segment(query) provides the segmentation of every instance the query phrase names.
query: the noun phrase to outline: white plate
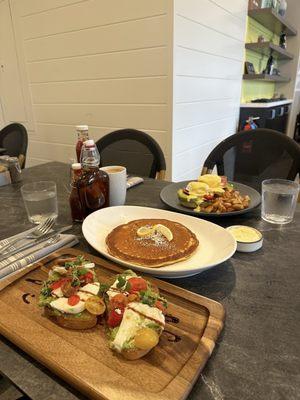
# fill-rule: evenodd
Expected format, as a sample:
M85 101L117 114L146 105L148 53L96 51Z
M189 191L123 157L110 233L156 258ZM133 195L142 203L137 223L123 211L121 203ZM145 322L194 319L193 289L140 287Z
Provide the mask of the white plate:
M82 227L83 234L85 238L92 247L109 259L128 268L153 275L157 277L170 278L178 278L190 276L198 274L229 259L236 252L236 242L232 235L223 228L213 223L194 217L169 211L152 208L133 206L117 206L102 209L91 214L84 220ZM105 241L107 234L113 229L119 225L127 223L135 219L152 218L167 219L181 223L195 233L199 241L199 246L195 253L189 259L170 265L158 268L143 267L124 261L112 256L108 253Z

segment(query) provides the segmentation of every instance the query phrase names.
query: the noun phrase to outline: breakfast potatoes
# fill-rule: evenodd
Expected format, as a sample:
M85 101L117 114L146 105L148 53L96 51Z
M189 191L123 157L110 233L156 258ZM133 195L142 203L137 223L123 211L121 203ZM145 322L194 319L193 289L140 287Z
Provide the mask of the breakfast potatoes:
M201 212L202 211L209 213L213 212L216 213L223 213L242 210L249 207L250 202L250 198L248 195L242 196L239 191L233 190L226 190L223 195L215 198L208 206L201 208Z

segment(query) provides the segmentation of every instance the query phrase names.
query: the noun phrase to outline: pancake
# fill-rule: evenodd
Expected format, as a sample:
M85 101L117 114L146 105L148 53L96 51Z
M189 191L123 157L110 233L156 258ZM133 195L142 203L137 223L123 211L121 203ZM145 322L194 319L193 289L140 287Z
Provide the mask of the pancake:
M163 219L138 219L130 222L126 224L120 225L111 231L106 238L106 243L109 253L113 256L120 259L140 266L153 267L158 267L182 261L190 257L198 247L199 243L196 235L183 225L177 222ZM159 234L151 238L144 237L142 238L137 235L137 231L140 227L157 225L161 224L170 229L173 235L173 239L169 242L164 236Z

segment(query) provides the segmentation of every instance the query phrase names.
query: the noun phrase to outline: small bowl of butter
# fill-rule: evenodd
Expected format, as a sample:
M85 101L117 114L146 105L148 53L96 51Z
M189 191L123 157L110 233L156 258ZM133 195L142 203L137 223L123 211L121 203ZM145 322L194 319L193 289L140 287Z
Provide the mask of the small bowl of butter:
M256 229L248 226L240 225L233 225L226 228L232 235L236 239L237 243L237 251L244 252L252 252L256 251L262 247L263 241L263 237L261 233Z

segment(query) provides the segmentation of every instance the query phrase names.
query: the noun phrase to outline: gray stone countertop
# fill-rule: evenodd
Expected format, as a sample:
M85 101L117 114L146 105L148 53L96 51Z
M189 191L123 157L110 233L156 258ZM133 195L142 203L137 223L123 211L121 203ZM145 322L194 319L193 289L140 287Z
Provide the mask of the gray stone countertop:
M298 206L294 221L287 225L280 226L269 224L261 220L259 208L245 215L232 218L222 218L211 221L224 226L243 223L260 229L264 236L264 247L255 253L236 253L230 260L195 277L173 280L172 283L194 292L211 298L222 303L226 310L225 326L211 357L188 397L189 400L199 399L204 400L285 400L300 399L300 288L299 241L300 211ZM0 337L0 373L5 376L32 399L55 400L84 399L84 397L36 361L3 337ZM31 226L27 219L20 192L21 185L27 182L42 180L52 180L57 182L59 211L58 225L67 225L71 223L68 202L68 165L54 162L23 170L23 183L0 187L0 239L24 230ZM146 179L144 183L128 191L127 204L161 208L165 208L159 197L160 190L168 183ZM81 239L77 248L96 254L81 235L81 225L75 225L73 231Z

